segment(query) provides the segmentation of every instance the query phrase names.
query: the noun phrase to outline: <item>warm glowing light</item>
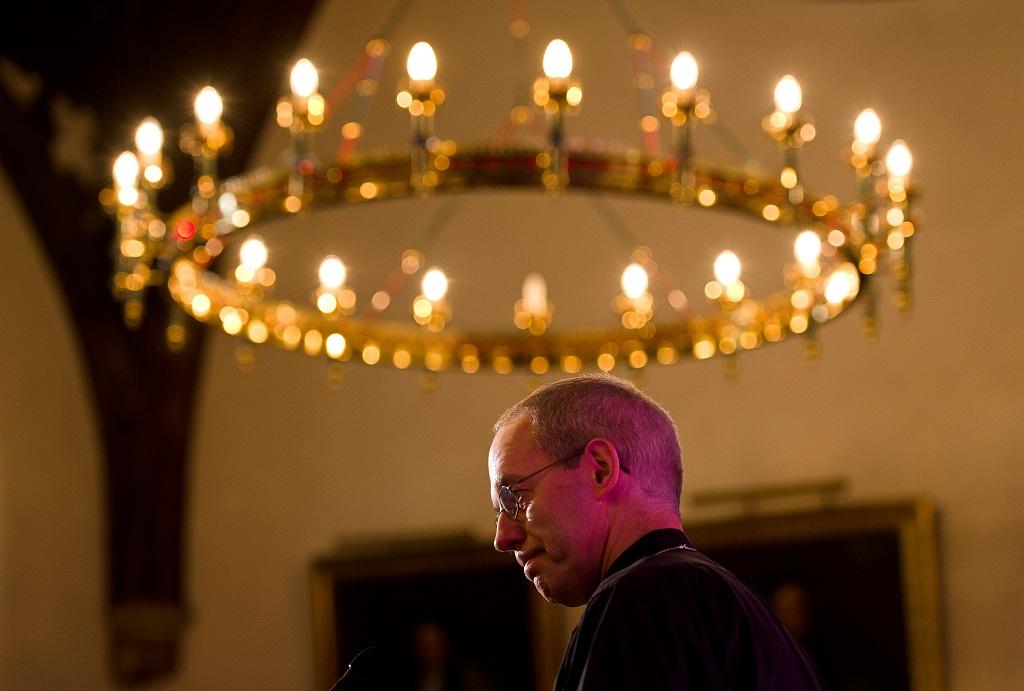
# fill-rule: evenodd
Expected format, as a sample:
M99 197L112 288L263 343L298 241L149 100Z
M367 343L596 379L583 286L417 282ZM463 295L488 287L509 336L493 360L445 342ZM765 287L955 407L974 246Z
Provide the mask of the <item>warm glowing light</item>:
M631 299L638 299L646 292L649 282L649 278L645 269L639 263L630 263L623 272L621 279L621 286L624 294Z
M231 216L237 209L237 198L232 192L225 192L218 198L218 206L222 216L226 218Z
M461 365L464 372L468 374L473 374L480 370L480 362L478 356L469 353L462 358Z
M409 53L406 64L409 80L427 82L434 80L438 66L435 52L429 43L421 41L414 44Z
M433 311L433 307L430 300L421 297L413 301L413 312L418 321L421 323L429 319Z
M283 329L281 338L286 348L292 350L298 347L302 338L302 333L300 328L294 324L290 324Z
M143 176L149 183L156 184L163 178L163 172L159 165L151 164L144 169Z
M338 302L336 297L333 293L327 292L323 292L317 298L316 303L318 310L324 314L331 314L338 308Z
M801 310L805 310L810 307L812 300L810 293L805 290L797 290L791 295L790 302L795 309Z
M669 345L665 345L658 348L657 353L657 359L660 364L665 365L671 365L678 361L678 353L677 349Z
M164 139L163 131L156 119L151 117L146 117L142 122L137 129L135 135L136 146L139 152L145 156L156 156L161 150L163 145Z
M448 290L449 282L444 272L437 268L432 268L426 272L422 281L421 286L422 292L425 297L432 302L436 302L442 300L445 296Z
M128 207L133 206L139 201L139 194L136 188L132 187L121 187L117 193L117 198L120 205Z
M582 361L578 356L570 355L562 358L561 363L561 367L564 372L571 374L578 373L582 368Z
M825 297L827 302L833 305L837 305L855 296L859 287L856 271L850 267L844 267L837 268L828 278L825 289Z
M303 347L305 352L309 355L316 355L320 350L323 344L323 336L318 330L310 330L303 336Z
M693 56L689 52L683 51L676 56L671 64L670 71L670 78L673 85L678 90L685 91L693 88L697 81L699 72L697 63Z
M356 295L354 291L346 288L340 291L337 297L339 306L342 310L349 311L353 309L357 301Z
M729 249L719 254L714 263L714 275L717 281L724 286L728 286L736 283L739 279L741 272L741 263L737 255Z
M796 238L794 244L794 254L797 261L804 265L810 265L816 263L821 253L822 245L820 237L813 230L803 230Z
M134 153L126 151L118 156L113 166L113 175L116 185L121 188L135 188L137 184L140 168L138 160Z
M341 357L345 350L346 344L346 339L340 333L331 333L326 339L324 345L328 356L336 359Z
M707 207L714 205L717 200L717 196L715 192L708 188L700 190L697 197L698 201L702 206Z
M801 108L802 102L802 91L800 86L796 79L790 75L785 75L777 84L775 88L774 95L775 107L780 112L788 114L794 114Z
M347 276L347 270L345 266L337 256L333 255L328 255L321 263L319 267L319 275L320 283L326 288L332 290L337 290L344 284Z
M369 342L364 345L362 352L362 358L365 363L369 365L375 365L380 360L381 354L380 347L375 343Z
M290 74L290 84L292 92L296 97L303 98L308 98L317 92L318 84L318 73L312 62L304 58L298 61L293 68Z
M249 270L254 272L262 267L266 264L268 257L268 251L266 245L259 236L250 236L241 246L239 255L242 266Z
M412 359L409 351L402 348L399 348L394 351L392 360L395 367L399 369L405 369L409 367Z
M196 97L194 103L194 110L197 120L204 125L215 125L221 118L223 111L223 102L217 91L211 86L205 86Z
M378 311L385 311L390 305L391 301L391 297L389 293L383 290L379 290L371 297L371 304L374 309Z
M191 307L194 315L200 318L202 318L208 315L211 308L211 301L207 295L200 293L193 297L191 303Z
M250 340L258 344L263 343L267 340L269 333L265 322L254 320L249 323L247 330L247 334Z
M543 60L543 70L545 75L550 79L564 79L569 77L572 72L573 64L573 60L571 52L565 41L561 39L554 39L548 45L544 53Z
M864 109L857 117L854 126L854 134L855 140L866 145L872 145L878 142L881 132L881 122L879 117L872 108Z
M741 281L739 280L727 285L725 293L728 299L733 302L738 302L744 298L747 294L746 287Z
M231 215L231 223L235 226L239 228L245 227L251 220L250 214L246 211L240 209L235 211Z
M887 170L891 176L900 178L905 177L910 173L913 165L913 158L909 149L903 140L896 140L892 144L886 156L885 162Z
M134 258L141 257L145 251L145 244L141 241L137 239L127 239L121 246L121 252L125 257Z
M532 272L525 277L522 287L522 293L523 307L528 314L532 315L543 315L547 313L547 288L545 279L540 273Z
M715 344L713 340L706 338L694 342L693 347L693 355L698 359L706 359L712 357L715 352Z
M221 311L220 315L222 322L222 326L225 332L232 335L238 334L241 330L243 323L241 316L236 309L231 308L227 308Z

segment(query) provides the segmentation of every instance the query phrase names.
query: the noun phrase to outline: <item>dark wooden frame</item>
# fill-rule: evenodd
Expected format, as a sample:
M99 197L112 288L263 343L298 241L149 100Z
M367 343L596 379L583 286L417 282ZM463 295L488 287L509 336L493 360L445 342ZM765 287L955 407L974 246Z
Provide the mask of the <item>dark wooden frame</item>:
M709 522L698 522L687 525L687 532L699 550L713 554L717 550L755 548L869 535L888 534L897 537L899 548L899 567L909 682L912 691L943 691L946 687L937 538L935 510L932 502L924 497L906 500L879 502L773 514L754 514L732 519Z
M490 543L465 534L444 536L392 538L341 545L329 555L316 559L311 567L313 635L316 689L327 690L344 671L343 667L358 650L340 650L337 634L338 604L335 599L336 584L350 580L379 579L384 582L398 578L410 579L445 574L458 574L477 569L514 567L508 555L496 552ZM530 591L528 611L524 613L531 636L535 689L550 689L553 685L564 645L563 618L557 607L543 601L533 590L533 586L523 578L523 587ZM496 630L479 631L480 636L498 636ZM495 593L494 602L501 602L501 593Z

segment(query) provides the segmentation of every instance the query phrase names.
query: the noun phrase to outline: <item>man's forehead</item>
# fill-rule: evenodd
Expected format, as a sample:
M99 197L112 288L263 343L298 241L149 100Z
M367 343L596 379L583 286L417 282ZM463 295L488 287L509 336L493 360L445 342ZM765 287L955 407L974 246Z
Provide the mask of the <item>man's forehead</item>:
M489 463L489 472L494 487L512 483L531 472L538 456L543 455L533 436L530 422L527 417L521 416L504 425L496 434L490 448Z

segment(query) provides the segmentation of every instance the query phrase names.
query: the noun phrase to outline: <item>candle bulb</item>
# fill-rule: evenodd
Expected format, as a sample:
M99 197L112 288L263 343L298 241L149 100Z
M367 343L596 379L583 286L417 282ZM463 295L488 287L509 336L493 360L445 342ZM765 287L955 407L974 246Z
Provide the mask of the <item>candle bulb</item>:
M881 132L881 124L880 119L873 109L868 108L862 111L856 119L854 126L854 132L855 142L859 143L865 151L873 147L879 141Z
M199 132L205 138L210 138L218 131L223 110L223 102L216 89L211 86L206 86L197 95L194 102L195 117L199 124Z
M622 275L621 280L621 286L624 294L629 298L633 300L639 299L646 292L649 282L649 277L645 269L638 263L634 262L627 266Z
M292 106L296 114L305 115L309 109L311 99L316 96L319 82L318 73L312 62L304 58L296 63L290 74L290 85L292 93Z
M139 154L143 178L152 185L157 186L163 178L162 159L162 149L164 141L163 131L156 119L152 117L146 117L137 129L135 135L136 148Z
M545 280L541 274L534 272L527 275L524 280L522 288L522 294L523 306L526 312L534 316L546 314L548 310L547 293L547 289Z
M137 186L140 169L138 158L131 151L126 151L118 156L113 166L113 175L118 201L122 206L129 207L134 206L139 198Z
M802 91L800 86L796 79L790 75L786 75L777 83L774 94L774 100L777 111L791 116L800 110L802 103Z
M432 302L439 302L444 298L448 290L449 281L443 271L437 268L432 268L426 272L422 281L421 286L423 296L428 300Z
M161 151L163 145L164 137L162 129L156 119L152 117L147 117L142 122L137 129L135 135L136 149L145 157L156 157Z
M670 68L670 79L674 88L678 91L685 93L691 91L697 83L699 72L697 63L693 56L688 52L685 51L678 54L673 61Z
M290 74L290 84L293 95L299 98L306 99L316 93L318 86L318 73L312 62L304 58L298 61L293 68Z
M820 237L812 230L807 229L799 233L794 242L794 255L797 261L803 268L805 274L810 273L809 269L813 269L816 265L821 254L822 246Z
M120 188L130 188L134 189L137 185L137 182L140 170L138 158L131 151L125 151L118 156L113 166L113 175L116 186Z
M545 50L543 58L543 71L548 78L554 80L565 80L572 74L573 60L572 54L566 42L561 39L555 39L550 42Z
M741 274L741 262L735 253L729 250L726 250L719 254L714 263L713 273L717 281L724 286L728 287L738 282Z
M253 272L254 272L265 266L268 258L268 251L266 246L262 239L258 236L251 236L240 246L239 255L241 265Z
M329 255L321 262L318 273L321 285L325 288L331 290L338 290L344 284L347 277L347 269L338 257L334 255Z
M909 174L912 168L913 162L913 158L909 149L903 140L895 140L891 146L886 156L885 163L890 176L896 178L906 178Z
M436 77L438 66L435 52L429 43L421 41L416 43L410 51L406 63L407 73L416 91L429 91Z

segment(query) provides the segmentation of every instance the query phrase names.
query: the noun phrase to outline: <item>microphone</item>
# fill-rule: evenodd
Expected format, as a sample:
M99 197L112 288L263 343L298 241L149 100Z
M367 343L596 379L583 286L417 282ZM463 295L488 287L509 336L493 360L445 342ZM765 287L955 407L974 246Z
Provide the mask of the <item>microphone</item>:
M382 646L374 645L363 649L352 658L345 672L328 691L375 691L381 688L381 671L385 669L386 654Z

